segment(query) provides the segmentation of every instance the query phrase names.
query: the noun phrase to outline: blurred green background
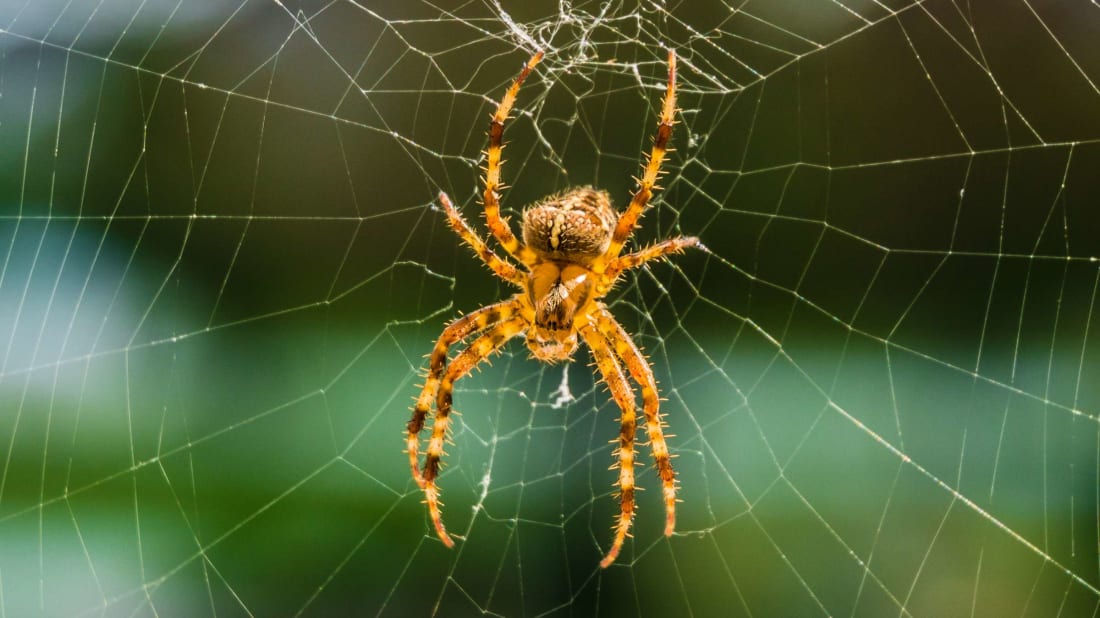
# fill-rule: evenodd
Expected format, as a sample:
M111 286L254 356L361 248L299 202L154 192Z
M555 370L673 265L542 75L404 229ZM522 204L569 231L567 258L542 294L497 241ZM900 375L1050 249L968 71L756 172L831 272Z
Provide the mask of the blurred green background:
M1100 173L1100 11L1087 2L834 2L654 3L186 2L109 0L99 3L0 1L0 616L419 615L1090 616L1100 608L1100 385ZM571 366L539 366L519 340L457 388L458 418L442 479L447 527L464 538L450 551L435 539L403 453L402 430L432 343L449 319L509 294L447 229L435 195L446 190L478 226L478 161L490 110L535 46L548 53L521 93L508 132L505 209L515 219L526 203L576 184L597 184L625 204L651 133L665 77L664 46L680 55L680 119L663 192L636 235L639 243L690 233L710 247L637 272L608 298L611 309L649 355L660 383L682 490L677 535L665 540L658 479L647 465L633 537L612 569L598 569L618 507L610 469L618 414L583 350Z

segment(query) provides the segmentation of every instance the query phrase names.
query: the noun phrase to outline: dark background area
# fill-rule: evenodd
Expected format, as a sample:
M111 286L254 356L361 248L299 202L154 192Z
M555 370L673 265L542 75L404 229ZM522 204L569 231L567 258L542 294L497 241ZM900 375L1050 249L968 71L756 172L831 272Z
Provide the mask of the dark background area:
M6 615L860 615L1095 615L1100 599L1098 544L1100 195L1100 50L1094 43L1100 9L1087 2L967 2L523 3L299 2L183 3L0 3L0 607ZM522 89L507 131L504 209L515 221L526 204L573 185L594 184L625 206L653 130L670 46L680 57L678 123L663 189L635 237L639 244L679 234L699 235L709 248L636 272L607 299L612 311L646 351L658 377L682 490L677 535L664 539L659 486L641 442L640 503L633 537L612 569L598 569L618 506L609 465L619 414L583 352L567 367L538 365L519 341L458 386L456 426L442 483L447 526L463 538L452 552L435 540L403 454L402 431L432 343L449 319L510 294L448 229L435 197L442 189L482 231L477 193L488 114L536 45L547 55Z

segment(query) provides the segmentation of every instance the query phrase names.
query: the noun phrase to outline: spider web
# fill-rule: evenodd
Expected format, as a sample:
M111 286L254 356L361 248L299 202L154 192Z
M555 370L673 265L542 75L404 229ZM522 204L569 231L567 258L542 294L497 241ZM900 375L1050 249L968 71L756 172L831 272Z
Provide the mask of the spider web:
M1100 9L1095 2L872 1L459 3L113 0L91 3L25 0L0 7L0 615L636 615L1085 616L1100 612L1098 533L1100 450L1100 173ZM456 389L458 417L442 480L445 522L462 540L449 552L434 538L402 452L402 428L434 338L449 319L509 294L447 229L434 196L445 189L476 223L480 157L489 111L534 48L548 53L521 93L507 134L505 212L575 184L599 185L625 204L664 89L664 47L680 55L680 112L664 187L633 242L692 233L710 247L637 271L608 298L612 311L647 352L659 380L681 488L677 535L665 539L658 478L647 464L633 538L610 570L597 568L618 506L610 469L618 412L581 351L570 366L540 366L518 340Z

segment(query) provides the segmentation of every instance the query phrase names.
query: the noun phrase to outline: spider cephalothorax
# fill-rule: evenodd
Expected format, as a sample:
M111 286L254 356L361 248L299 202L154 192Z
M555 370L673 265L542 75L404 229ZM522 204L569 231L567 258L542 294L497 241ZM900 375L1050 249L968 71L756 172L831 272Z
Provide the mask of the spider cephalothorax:
M618 458L621 510L615 526L615 540L600 565L607 568L617 557L634 518L634 438L637 427L635 394L626 375L641 389L646 431L662 485L666 512L665 535L671 535L675 525L676 482L659 415L659 398L653 373L638 347L601 301L624 271L690 247L703 247L695 237L676 237L621 256L621 252L653 194L674 122L676 73L675 54L668 51L668 80L652 150L629 206L620 214L615 210L607 193L585 185L546 198L523 211L523 243L518 240L500 213L499 194L503 126L523 81L542 57L541 51L531 58L501 100L490 124L484 192L485 217L488 227L506 253L520 262L520 268L497 255L466 222L445 193L439 196L452 228L498 276L521 290L513 298L476 310L449 323L431 353L426 379L407 426L407 448L413 477L423 490L437 535L449 547L454 544L442 523L437 480L451 410L454 383L512 338L524 334L534 358L546 362L570 361L581 338L590 349L597 366L622 414ZM434 402L436 414L422 472L419 466L419 435ZM450 346L476 334L477 338L447 362Z

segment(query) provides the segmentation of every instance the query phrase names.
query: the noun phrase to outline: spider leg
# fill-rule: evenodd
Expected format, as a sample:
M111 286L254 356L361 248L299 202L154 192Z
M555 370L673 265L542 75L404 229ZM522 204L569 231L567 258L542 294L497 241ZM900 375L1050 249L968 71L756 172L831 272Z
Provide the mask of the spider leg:
M486 164L484 182L484 207L487 224L490 230L508 253L516 257L525 264L532 264L535 259L534 253L519 241L513 233L507 221L501 217L498 190L501 186L500 177L501 159L504 124L513 105L521 85L533 68L543 58L543 52L539 51L531 57L500 101L496 110L491 119L489 131L490 142L486 154Z
M635 506L634 455L634 444L636 429L635 395L618 361L604 336L589 324L580 331L592 352L599 370L621 412L621 429L619 439L619 446L616 452L618 458L621 511L614 528L615 534L611 547L599 565L605 569L615 561L632 524Z
M597 330L613 345L617 354L621 357L633 379L640 385L646 422L646 428L654 461L662 481L666 515L665 536L672 536L675 526L676 480L659 413L659 396L655 379L651 369L644 356L625 330L614 318L608 309L601 303L599 312L594 319Z
M667 151L667 145L673 130L676 107L676 55L670 48L668 56L668 80L656 132L653 141L653 146L642 176L638 181L638 187L628 207L619 218L610 244L605 254L606 258L612 259L618 256L623 246L633 231L638 220L648 204L656 185L662 162Z
M670 254L681 253L687 248L694 247L704 248L697 237L676 237L648 246L636 252L614 258L606 270L608 278L612 280L623 271L639 267L649 261L665 257Z
M424 485L424 480L420 473L418 465L419 434L423 427L427 415L436 396L447 360L449 347L471 335L512 317L517 311L519 306L516 300L512 299L484 307L456 319L447 326L439 338L431 354L425 382L413 408L412 416L407 425L407 450L413 478L422 489Z
M445 210L450 224L454 232L460 236L489 267L496 275L512 284L523 287L526 277L512 264L496 255L467 223L446 194L440 191L439 199Z
M446 531L441 518L441 505L439 501L439 490L434 480L438 475L446 433L450 420L454 384L482 361L501 348L509 340L525 331L527 322L521 315L502 321L472 342L469 346L453 359L440 383L436 404L437 408L423 470L423 488L431 517L438 536L447 547L453 547L454 543Z

